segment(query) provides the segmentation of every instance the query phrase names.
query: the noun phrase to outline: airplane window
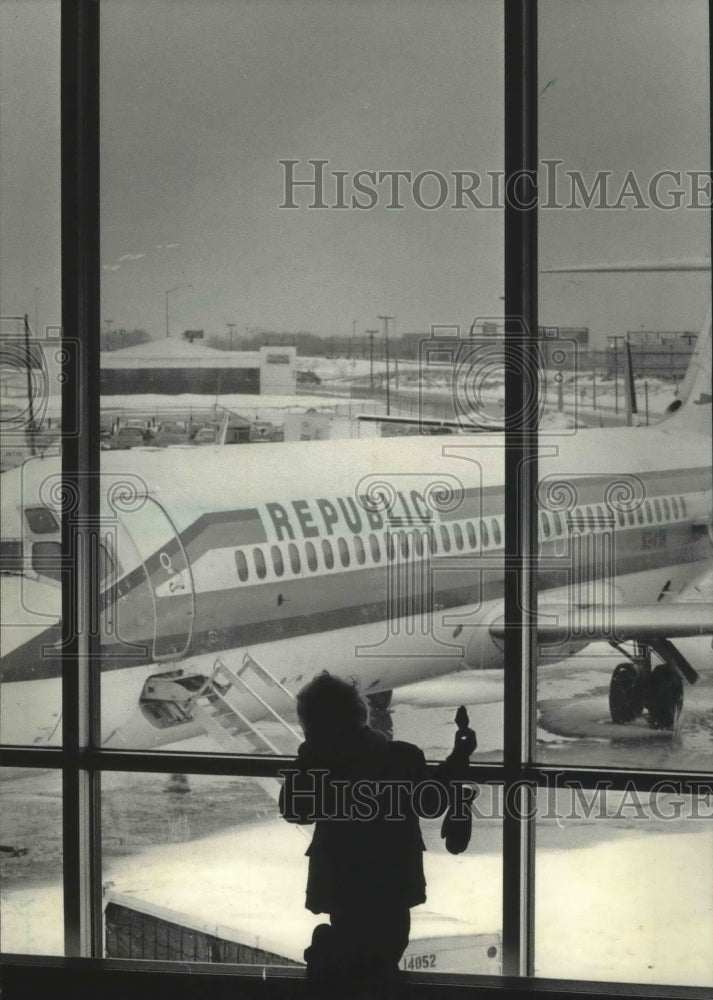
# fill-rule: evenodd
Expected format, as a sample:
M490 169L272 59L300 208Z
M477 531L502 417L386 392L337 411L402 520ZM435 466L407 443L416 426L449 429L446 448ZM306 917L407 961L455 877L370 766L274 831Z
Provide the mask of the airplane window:
M671 516L671 512L669 502L665 496L662 500L663 506L664 516L666 520L670 520Z
M477 538L475 528L471 521L466 521L466 528L470 547L474 549L477 548Z
M310 571L315 572L318 567L318 562L315 547L311 541L307 541L305 544L305 548L308 567Z
M343 567L348 567L350 564L350 553L345 539L341 537L338 540L338 549L341 563Z
M687 517L687 509L685 500L683 496L679 497L679 498L682 517Z
M544 538L548 538L550 534L549 520L544 512L540 512L540 520L542 532Z
M673 513L674 520L679 518L679 512L678 503L676 497L672 497L671 502Z
M646 500L645 503L646 521L649 522L653 521L653 514L651 504L649 500Z
M37 534L45 534L59 532L59 525L53 513L47 507L39 507L25 509L25 518L32 533Z
M372 560L376 563L380 562L381 558L381 552L378 537L374 534L370 532L369 538L369 542Z
M563 533L563 529L562 520L560 513L555 511L552 515L554 524L554 529L556 534L559 535Z
M455 542L456 547L458 550L462 550L464 546L464 541L461 526L457 523L453 525L453 531Z
M488 529L484 520L480 520L480 530L481 544L483 548L488 547L489 543L489 538Z
M240 550L236 550L235 555L236 566L240 582L246 582L249 574L247 561L244 553Z
M658 498L654 498L654 509L657 522L662 520L662 512L660 503Z
M359 565L363 565L366 560L366 555L363 542L360 536L356 535L353 540L356 558Z
M400 535L400 543L401 553L404 558L408 558L409 554L409 536L407 531L403 531L399 533Z
M272 546L271 551L272 561L275 574L280 577L284 574L284 564L282 554L278 546Z
M327 539L322 539L322 549L325 566L328 570L334 568L334 556L330 541Z
M3 572L22 572L23 566L23 547L21 541L14 541L2 540L0 543L0 561Z
M449 552L451 549L451 542L449 533L446 525L441 525L441 536L443 547L444 552Z
M288 550L291 568L294 574L299 574L301 571L301 562L299 550L294 543L289 543Z
M497 518L492 518L491 521L494 543L495 545L499 545L501 542L501 533L499 524Z
M61 546L59 542L34 542L32 549L32 567L38 574L57 581L61 581Z
M392 561L395 557L395 545L393 532L387 531L385 536L386 540L386 551L388 560Z
M265 558L262 550L258 548L253 548L253 555L256 572L259 579L264 579L266 576L266 567Z

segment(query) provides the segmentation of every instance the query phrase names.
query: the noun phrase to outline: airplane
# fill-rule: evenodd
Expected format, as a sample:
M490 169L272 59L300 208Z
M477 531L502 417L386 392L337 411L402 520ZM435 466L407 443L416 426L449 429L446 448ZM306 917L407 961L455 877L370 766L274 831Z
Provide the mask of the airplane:
M394 687L459 670L503 668L504 456L502 433L466 435L302 442L294 452L281 443L101 452L102 520L95 546L99 596L96 628L101 632L102 746L136 749L154 748L228 726L220 714L229 703L230 735L255 733L261 720L285 717L300 686L323 669L359 682L360 691L377 707L387 708ZM646 711L653 728L673 731L683 702L683 684L699 677L675 640L713 634L713 602L697 599L696 583L711 570L711 322L709 313L675 406L665 419L651 427L582 430L541 442L538 520L540 556L536 618L540 663L569 658L591 642L606 640L623 655L612 675L609 696L612 720L624 726ZM0 740L13 746L59 743L62 658L60 644L61 544L61 469L57 457L33 459L2 474L2 618Z

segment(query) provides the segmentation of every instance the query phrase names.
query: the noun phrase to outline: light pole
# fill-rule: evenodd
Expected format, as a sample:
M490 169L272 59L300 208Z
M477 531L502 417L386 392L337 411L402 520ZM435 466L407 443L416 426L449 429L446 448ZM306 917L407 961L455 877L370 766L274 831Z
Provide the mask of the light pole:
M170 294L182 288L191 288L192 284L186 284L173 287L165 292L165 313L166 335L167 339L169 336L169 300L168 298Z
M366 332L369 337L369 349L370 371L370 392L372 399L374 395L374 379L373 356L373 344L374 336L378 334L378 330L366 330Z
M390 400L389 371L389 355L388 332L388 324L389 320L394 318L393 316L379 315L378 318L384 322L385 348L386 376L386 414L390 416Z

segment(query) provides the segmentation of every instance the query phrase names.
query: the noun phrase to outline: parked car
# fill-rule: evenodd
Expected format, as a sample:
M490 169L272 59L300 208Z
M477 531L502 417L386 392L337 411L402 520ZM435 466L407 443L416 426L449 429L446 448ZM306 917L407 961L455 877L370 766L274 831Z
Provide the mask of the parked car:
M107 439L106 444L109 450L124 450L139 446L146 444L150 437L145 428L130 426L123 426Z
M177 422L168 421L160 424L155 431L152 438L152 443L159 446L166 446L176 444L185 444L189 442L189 436L185 427L181 424Z

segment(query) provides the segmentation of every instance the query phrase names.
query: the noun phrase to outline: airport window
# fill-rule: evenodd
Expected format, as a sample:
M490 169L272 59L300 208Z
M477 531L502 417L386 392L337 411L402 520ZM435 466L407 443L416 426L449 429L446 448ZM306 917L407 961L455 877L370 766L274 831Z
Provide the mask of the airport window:
M254 564L258 579L265 579L267 572L266 564L264 554L262 550L258 548L253 548L253 554Z
M296 544L291 542L288 546L288 551L292 572L297 575L301 573L301 565L300 554Z
M248 564L244 552L241 550L235 550L235 556L236 566L239 580L242 582L246 582L249 575Z
M53 513L46 507L39 508L26 508L25 515L29 528L33 534L45 534L59 532L59 525Z
M284 563L281 551L278 546L271 546L271 553L273 569L276 576L281 577L284 573Z
M372 559L375 564L381 561L381 551L378 537L373 533L369 533L369 545Z
M89 92L98 100L99 82L92 59L68 59L88 50L80 11L100 4L63 3L67 52L62 105L68 119L63 215L68 246L90 247L90 266L76 250L68 250L62 291L65 329L75 332L91 361L74 387L81 402L97 415L96 439L86 445L66 430L68 489L119 472L156 486L136 514L122 510L120 538L128 533L134 540L128 560L121 545L97 549L100 576L111 569L112 555L119 575L115 619L105 586L100 613L108 612L96 634L80 627L95 611L84 587L88 564L78 545L78 605L63 598L61 615L49 603L62 590L26 573L23 611L53 620L67 616L71 646L63 659L45 651L30 663L33 670L46 657L63 701L40 719L41 741L9 740L4 764L29 774L19 809L14 792L3 789L3 876L9 864L27 867L29 891L3 890L2 950L67 954L84 975L83 958L103 959L96 984L117 959L153 959L158 970L180 977L179 992L199 991L188 974L191 964L223 961L254 966L246 992L266 979L294 976L289 964L300 964L310 928L287 956L294 927L284 932L284 911L294 905L303 918L302 831L264 820L275 811L269 783L278 779L280 758L293 758L300 739L270 716L268 724L229 731L246 696L240 684L294 692L326 663L347 672L347 643L318 630L356 623L366 656L354 660L360 673L367 663L371 690L390 695L388 648L376 664L383 620L373 620L381 602L390 609L388 583L407 574L400 567L369 569L374 594L360 595L355 607L328 603L350 590L315 574L350 562L349 538L334 538L334 547L324 533L366 531L378 521L342 501L326 501L326 476L309 485L317 442L300 468L299 442L290 451L296 491L269 496L260 483L280 480L268 464L278 459L280 445L269 445L262 465L241 454L241 445L178 448L157 438L120 452L106 436L99 455L98 387L102 383L102 424L119 394L114 371L133 371L128 377L137 409L139 397L160 396L163 413L141 414L135 428L160 427L163 434L191 386L155 367L121 369L122 351L170 349L187 357L214 336L230 362L234 338L251 353L263 349L263 320L289 329L273 336L299 342L303 301L314 308L315 323L332 330L350 317L351 336L334 336L319 358L330 380L355 369L355 387L364 392L370 344L361 334L379 309L399 313L398 325L386 326L394 356L407 374L408 337L400 331L426 329L440 317L429 314L455 295L454 314L466 316L474 301L498 301L503 276L468 262L466 281L453 281L451 216L478 218L483 234L472 246L498 250L502 234L487 228L495 212L419 212L434 221L434 260L448 265L439 299L437 272L420 300L420 284L390 273L387 303L357 255L341 254L336 231L328 241L313 240L316 221L331 226L352 213L276 212L274 192L264 181L279 157L292 154L285 134L300 135L300 114L308 106L316 142L327 140L332 165L351 164L355 149L341 137L366 136L384 163L394 163L392 136L418 135L423 161L441 167L471 162L473 130L452 128L458 108L476 105L483 135L497 136L503 120L520 128L507 129L505 148L527 160L525 111L515 114L511 105L524 96L539 120L539 155L543 160L565 153L591 179L609 171L613 152L625 149L638 178L679 153L682 166L709 167L707 6L697 0L662 0L655 17L634 0L616 4L617 31L613 32L609 1L540 0L536 5L473 0L465 12L459 0L369 7L368 19L359 5L338 5L339 15L318 0L237 0L232 5L186 0L196 15L183 21L160 1L149 7L102 0L102 185L94 183L91 107L71 114L72 100ZM504 517L441 525L442 551L496 547L517 527L531 549L483 554L485 580L472 586L486 609L485 629L456 625L459 609L433 602L446 627L445 641L463 643L469 665L486 668L430 680L372 704L373 716L386 713L401 739L397 726L411 727L432 760L443 759L453 740L453 704L463 698L478 733L479 747L470 762L480 809L515 790L522 809L476 821L470 846L458 859L447 857L437 823L427 828L428 912L415 912L405 970L438 973L438 983L415 982L422 995L437 996L453 970L462 973L453 983L488 990L480 976L504 974L526 992L548 989L542 978L575 980L579 994L604 981L624 984L613 990L661 997L665 986L700 1000L712 984L710 823L691 823L696 806L709 810L710 728L705 725L705 698L684 684L687 711L676 717L676 697L660 704L649 690L641 713L638 698L625 699L619 708L636 713L633 723L610 718L613 702L634 682L631 670L620 670L628 651L595 648L558 650L535 633L546 627L548 599L584 567L569 563L550 572L551 552L537 566L537 525L545 538L563 534L562 515L527 505L535 495L513 469L527 446L511 428L519 418L510 386L499 418L505 416ZM578 414L569 382L539 429L540 472L550 461L565 477L584 467L579 450L592 438L606 446L595 452L586 495L606 497L626 467L660 493L666 484L661 455L645 453L667 435L656 436L643 425L631 430L640 452L625 453L622 340L654 317L690 315L670 302L678 277L662 282L611 272L611 261L651 256L651 247L689 246L710 253L710 222L691 221L705 213L648 212L651 231L637 248L630 205L608 215L605 234L591 211L539 213L540 233L505 229L505 256L508 263L503 308L540 302L541 318L586 324L578 341L605 359L596 386L603 414L590 407L589 383ZM189 415L213 439L219 405L261 388L259 369L198 369L191 375L211 400L206 412ZM113 708L121 702L121 658L139 640L147 649L132 693L131 728L149 733L149 742L123 746L103 740ZM42 513L32 527L32 507L23 525L39 538L25 556L25 568L61 582L69 550L47 536L60 531L69 538L64 513L50 529ZM539 81L512 68L526 65L513 57L518 33L511 28L519 9L539 19ZM671 573L665 565L652 565L665 552L638 551L638 544L616 555L627 569L609 584L628 601L630 576L643 569L659 576L662 587ZM647 501L635 512L616 512L617 523L642 525L688 516L684 497ZM176 737L195 694L223 733L206 751L205 734L199 750L193 738ZM34 305L44 323L51 282L36 254L20 295L20 309L36 288ZM240 893L238 941L214 934L228 884ZM22 572L23 507L16 507L11 537L2 540L3 570ZM513 589L499 590L498 558L541 605L535 621ZM504 15L510 38L503 114L501 67L497 61L483 73L489 52L503 54L496 14ZM604 524L603 508L594 501L567 516L564 531ZM444 903L449 921L440 937L424 932L434 951L416 948L421 930ZM500 142L493 149L477 149L472 167L483 178L498 170ZM355 536L353 558L383 559L378 535ZM220 254L246 279L221 301ZM311 249L325 242L334 261L350 260L349 268L338 267L325 278ZM313 577L283 585L255 587L255 583L301 570L301 551ZM296 268L287 230L292 226L308 250L309 267ZM408 553L408 532L385 532L385 554ZM685 790L677 798L649 799L654 783L669 782ZM30 49L21 68L33 66L33 86L44 71L43 52ZM94 190L102 190L102 249L81 235L99 232ZM274 650L317 620L319 628L298 637L294 658ZM384 410L384 355L376 350L378 390L371 393ZM556 267L593 263L609 270L579 273L574 281ZM393 413L414 403L398 391L398 375L390 381ZM44 162L43 150L27 142L33 180ZM685 52L686 71L671 89L669 67ZM395 219L388 211L357 213L366 231L373 220ZM416 90L419 129L408 114L414 100L387 102ZM673 617L676 602L655 604L658 623ZM240 198L232 198L234 176L248 194L248 212ZM515 340L526 375L532 365L525 343ZM437 690L436 705L419 702L422 686ZM509 606L516 627L503 629L498 613ZM46 130L44 113L26 113L25 121ZM442 405L441 372L434 378L434 407ZM521 216L506 198L505 217L508 226ZM258 872L273 893L252 892ZM563 545L568 559L592 545ZM32 5L11 4L5 23ZM502 648L519 650L504 672ZM100 726L89 716L97 697L101 699ZM613 330L614 350L603 345L602 330ZM435 528L427 528L431 552L439 548ZM650 807L669 807L671 820L657 817ZM113 629L117 641L106 646L100 631ZM502 406L500 383L491 391L494 407ZM307 147L295 175L300 179L307 170ZM33 844L6 834L8 822ZM379 240L366 243L379 266ZM648 823L631 817L642 801ZM456 461L452 470L466 480L466 463ZM100 503L88 486L91 517ZM394 480L409 502L411 484ZM412 488L423 491L424 463ZM386 635L397 646L414 635ZM653 408L650 421L674 419ZM155 916L182 910L178 922ZM389 58L400 44L407 61ZM536 267L521 266L526 248ZM51 896L40 885L51 871ZM453 74L452 66L469 65L468 74ZM297 834L283 853L280 838ZM640 531L644 547L657 533ZM308 201L309 190L296 191L296 201ZM528 308L513 308L507 315L529 315ZM231 236L221 244L220 219ZM221 139L241 135L239 148ZM389 468L358 469L390 476ZM243 109L239 117L228 117L223 109ZM688 582L684 560L675 572ZM463 138L463 147L450 146L450 137ZM566 444L556 459L558 433ZM43 709L41 698L32 703L32 714ZM391 118L403 126L398 134L389 125ZM452 920L464 931L452 938ZM263 162L253 150L270 149ZM677 681L668 677L670 691L678 693ZM465 91L451 91L463 76ZM269 205L264 226L260 206Z
M315 547L311 541L307 541L305 544L305 549L308 567L311 572L315 572L318 568L318 562Z
M327 569L332 569L334 566L334 556L331 543L328 539L322 539L322 549L324 564Z

